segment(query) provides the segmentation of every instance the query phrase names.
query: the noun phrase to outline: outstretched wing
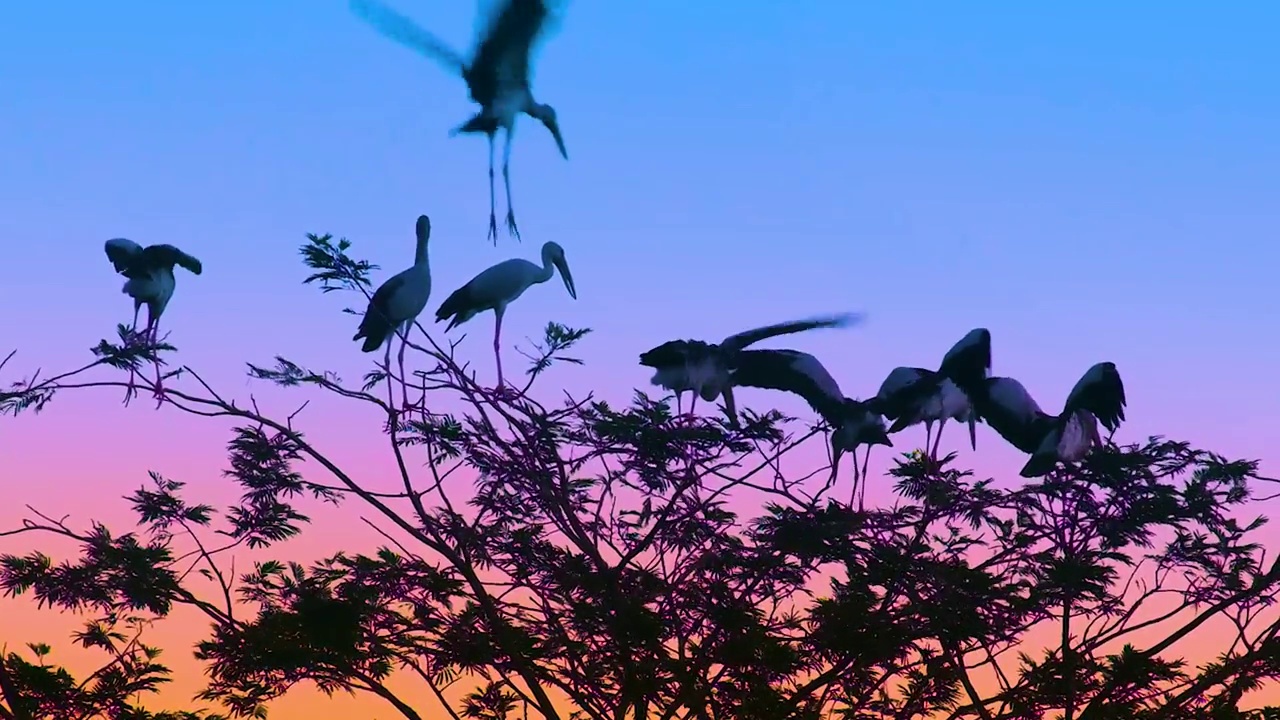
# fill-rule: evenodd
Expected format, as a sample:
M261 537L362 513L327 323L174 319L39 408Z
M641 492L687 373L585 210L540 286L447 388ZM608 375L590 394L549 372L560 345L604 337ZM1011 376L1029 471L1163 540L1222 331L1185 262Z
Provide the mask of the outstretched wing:
M862 321L862 314L845 314L776 324L746 331L727 337L720 345L726 352L735 352L762 340L779 335L790 334L820 328L847 327Z
M128 276L132 267L142 255L142 248L136 243L125 238L114 238L105 241L105 251L116 272Z
M1087 410L1095 416L1104 427L1113 432L1125 418L1124 409L1127 403L1122 378L1113 362L1102 362L1096 364L1085 372L1069 394L1064 409L1064 416L1078 409Z
M350 0L351 10L385 36L434 59L449 69L461 75L466 74L467 68L465 60L457 53L433 35L406 17L376 0Z
M468 79L477 95L486 96L473 98L484 105L487 97L497 92L498 88L526 84L529 76L529 59L534 42L544 28L549 14L545 0L506 0L496 7L491 21L480 39L469 72Z
M838 384L822 364L812 355L792 350L746 350L736 355L736 365L732 376L734 385L784 391L799 395L827 422L834 424L838 422L844 405L844 396Z

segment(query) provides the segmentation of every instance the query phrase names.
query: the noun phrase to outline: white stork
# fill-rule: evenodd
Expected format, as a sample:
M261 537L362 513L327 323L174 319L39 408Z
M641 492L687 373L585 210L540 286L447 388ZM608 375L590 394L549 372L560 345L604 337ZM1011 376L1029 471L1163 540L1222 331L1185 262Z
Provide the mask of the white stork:
M555 111L551 106L534 101L530 80L530 57L534 44L544 32L549 14L546 0L507 0L494 11L469 63L437 38L402 15L374 0L351 0L352 10L385 35L434 59L462 76L468 87L471 99L481 106L480 112L450 133L485 133L489 142L489 183L491 206L489 237L496 243L497 230L494 191L494 146L497 130L504 129L503 175L508 207L506 222L509 233L520 238L511 202L509 167L513 133L517 116L524 113L540 121L551 133L563 158L568 158Z
M421 214L415 224L416 245L414 265L383 282L373 294L353 340L365 338L361 350L368 354L386 345L384 361L386 371L390 375L391 336L399 335L401 342L398 359L405 411L410 408L407 392L407 380L404 367L404 359L408 336L416 319L426 306L429 299L432 285L428 255L428 246L431 228L429 217Z
M862 316L854 314L832 316L775 324L746 331L729 336L718 344L694 340L675 340L664 343L641 354L639 358L640 365L655 368L651 383L675 392L677 403L677 414L681 412L681 399L684 392L692 390L695 394L688 412L691 417L698 397L708 402L712 402L731 387L736 358L743 349L755 343L771 337L821 328L845 327L861 322Z
M978 391L983 380L990 375L991 361L990 332L983 327L969 332L946 353L937 371L908 367L895 368L885 380L873 402L876 409L895 422L888 432L894 433L921 422L926 426L926 451L936 460L942 431L947 419L968 423L971 446L976 450L976 417L972 411L971 393ZM939 422L939 430L930 449L929 443L934 421Z
M523 259L509 259L488 268L450 295L436 312L436 322L451 319L446 331L466 322L482 311L493 310L495 318L495 327L493 347L497 366L498 382L494 395L509 394L504 384L500 348L502 322L506 308L532 286L547 281L558 271L570 296L576 300L576 287L562 247L554 242L546 242L541 249L541 267Z
M1005 377L994 377L984 380L984 391L974 394L975 409L982 420L1014 447L1032 456L1021 471L1023 477L1037 477L1048 473L1058 462L1073 463L1083 459L1090 449L1101 442L1098 426L1099 422L1113 434L1124 418L1124 408L1127 403L1121 378L1114 364L1110 362L1102 362L1091 367L1078 381L1067 398L1061 414L1056 416L1045 413L1019 381Z
M134 299L134 313L131 329L135 334L139 310L144 303L148 309L147 327L140 337L144 342L153 345L157 343L158 322L173 294L176 284L174 266L180 266L197 275L202 274L202 265L199 260L168 244L149 245L145 248L126 238L116 238L105 241L105 253L117 272L127 278L121 291ZM155 397L159 408L164 399L162 377L157 359L155 363ZM125 402L133 393L135 374L132 370Z
M830 445L832 456L832 481L836 478L841 457L846 452L854 453L854 472L853 493L857 494L860 483L865 495L865 479L872 445L893 446L886 432L884 418L870 408L868 403L845 397L837 382L815 356L794 350L742 350L737 356L732 385L786 391L800 396L816 411L831 428ZM731 386L725 388L726 407L732 420L736 414ZM867 445L866 456L859 470L856 448Z

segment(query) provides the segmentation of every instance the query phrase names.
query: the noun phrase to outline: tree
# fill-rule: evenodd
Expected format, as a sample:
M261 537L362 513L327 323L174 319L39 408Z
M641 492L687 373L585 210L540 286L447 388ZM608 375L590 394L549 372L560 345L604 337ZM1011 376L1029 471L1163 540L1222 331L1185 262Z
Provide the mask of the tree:
M311 443L301 429L306 414L281 417L220 394L187 366L170 372L169 410L233 419L226 475L244 490L239 503L222 511L184 501L184 484L157 473L128 498L143 530L119 535L97 524L85 531L37 511L10 533L57 535L79 543L80 558L58 561L42 553L0 556L0 587L60 610L85 614L102 635L123 622L159 622L176 604L199 608L213 627L195 651L211 678L200 700L222 704L233 717L263 715L267 703L301 683L376 696L406 719L439 715L439 710L414 707L386 685L393 672L417 678L450 717L635 720L974 718L984 720L1134 720L1275 717L1276 709L1240 710L1246 694L1280 677L1280 619L1274 609L1280 566L1258 542L1265 518L1249 516L1261 482L1256 462L1232 460L1167 439L1099 448L1080 466L1008 488L914 451L889 471L900 499L890 507L856 511L836 497L829 470L783 471L819 431L778 414L746 411L739 430L720 420L674 421L667 405L638 392L627 408L567 393L556 407L535 399L539 375L554 363L578 363L569 353L588 333L551 323L532 358L522 397L492 401L449 347L429 339L411 346L420 370L403 379L375 369L358 386L284 358L247 370L256 380L330 394L380 409L402 491L376 493ZM236 576L230 560L247 549L273 553L309 525L300 503L319 500L373 513L383 546L303 564L280 556ZM0 400L5 412L39 411L63 392L125 387L119 371L174 354L171 345L143 346L122 326L118 342L100 341L91 364L64 374L16 383ZM11 654L0 667L0 718L63 717L37 703L101 704L83 717L143 717L116 713L124 697L47 690L58 670L41 671ZM349 258L350 242L312 234L302 251L313 284L368 296L370 264ZM402 381L436 408L444 397L462 401L465 413L402 412L391 389ZM1186 658L1186 641L1213 637L1216 658ZM156 667L128 683L131 694L150 689L165 669ZM213 594L196 587L192 573L214 584Z

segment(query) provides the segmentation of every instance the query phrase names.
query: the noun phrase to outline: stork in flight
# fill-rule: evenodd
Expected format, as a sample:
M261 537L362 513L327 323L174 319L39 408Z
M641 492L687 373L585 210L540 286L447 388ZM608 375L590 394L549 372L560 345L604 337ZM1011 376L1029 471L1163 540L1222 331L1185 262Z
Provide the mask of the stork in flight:
M466 322L483 310L493 310L495 318L494 350L498 376L498 383L494 390L494 396L514 396L514 391L506 388L503 377L500 348L500 337L503 318L508 305L513 302L532 286L549 280L557 269L570 296L576 300L576 287L562 247L554 242L546 242L541 249L541 266L523 259L510 259L487 268L449 296L436 312L436 322L451 319L446 331Z
M433 35L402 15L375 0L350 0L353 11L383 34L430 57L462 76L468 87L471 99L481 106L478 114L449 133L485 133L489 143L489 185L491 210L488 236L496 245L497 231L494 183L494 143L498 129L505 130L502 171L507 202L506 225L511 236L520 237L512 207L509 168L512 141L517 115L524 113L538 120L550 131L562 156L567 160L567 153L555 110L549 105L536 102L531 91L530 57L535 43L543 34L550 15L546 0L506 0L493 12L469 63Z
M732 403L732 373L741 350L767 338L821 328L847 327L860 322L863 316L854 314L838 315L776 324L758 328L731 335L717 344L694 340L675 340L664 343L641 354L639 358L640 365L655 368L651 383L676 393L677 413L681 413L681 399L684 392L694 391L687 417L692 418L696 401L699 397L711 403L723 393L726 397L727 410ZM730 421L736 423L736 413L730 410Z
M864 498L867 467L872 445L893 446L886 432L884 418L872 409L870 404L844 396L837 382L815 356L786 348L781 350L764 349L740 351L732 375L732 385L786 391L800 396L818 413L830 428L830 445L832 457L832 483L836 479L840 460L845 451L853 453L854 478L851 498L857 496L860 484ZM726 405L732 417L734 412L732 390L725 390ZM868 448L860 470L856 450L864 445Z
M373 294L360 324L352 340L365 339L361 350L366 353L372 352L385 345L386 351L384 360L386 371L390 376L391 336L399 335L401 342L398 358L404 410L410 409L404 365L404 358L408 336L417 317L427 305L432 286L428 254L431 224L427 215L420 215L415 224L416 245L414 265L383 282Z
M158 342L158 323L172 296L176 285L174 266L180 266L197 275L202 273L202 262L170 244L160 244L143 247L126 238L116 238L105 241L105 253L117 272L127 278L121 291L134 299L134 313L131 329L137 337L136 328L140 307L145 304L148 309L147 325L140 338L145 344L154 345ZM154 362L155 372L154 394L158 409L163 403L164 397L162 377L157 357ZM136 372L131 369L129 384L126 394L126 404L135 391Z
M976 413L1012 446L1031 456L1021 472L1022 477L1037 477L1049 473L1057 463L1074 463L1083 459L1094 445L1100 444L1099 422L1112 435L1125 418L1124 409L1127 403L1122 380L1114 363L1101 361L1088 369L1073 387L1059 415L1050 415L1044 412L1019 381L1006 377L986 378L981 391L973 394Z
M991 374L991 333L983 327L969 332L948 350L936 371L911 367L896 367L883 383L873 405L886 417L895 421L888 432L893 433L922 422L926 425L926 452L936 460L942 429L948 418L968 423L971 446L976 449L976 416L972 410L971 394L978 392L984 380ZM939 422L938 436L934 438L933 448L928 447L934 421Z

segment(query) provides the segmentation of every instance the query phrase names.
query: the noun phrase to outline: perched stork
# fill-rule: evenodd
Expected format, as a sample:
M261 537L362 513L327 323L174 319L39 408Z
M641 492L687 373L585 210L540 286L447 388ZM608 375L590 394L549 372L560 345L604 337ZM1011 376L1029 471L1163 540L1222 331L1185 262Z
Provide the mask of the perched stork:
M971 404L966 394L952 381L939 373L922 368L897 367L887 375L871 405L887 419L894 421L887 432L892 434L921 423L926 427L925 451L936 459L943 428L947 420L952 419L961 422L968 422L972 415ZM935 437L932 430L934 422L938 422L938 431Z
M492 15L469 63L437 38L402 15L374 0L351 0L352 10L385 35L432 58L461 75L468 87L471 99L482 107L476 115L450 133L485 133L489 143L489 183L491 207L489 238L496 243L497 229L494 192L494 147L497 130L505 130L502 171L508 207L506 222L509 233L520 239L511 201L509 166L513 134L517 115L524 113L538 120L550 131L563 158L568 158L555 110L534 100L530 80L530 56L534 45L545 29L549 14L546 0L505 0Z
M404 358L408 336L418 315L425 309L431 290L431 278L428 254L428 247L431 226L428 216L420 215L415 224L416 244L414 265L383 282L373 294L360 324L352 340L365 339L361 350L366 353L372 352L386 345L384 361L386 370L390 375L391 336L399 334L401 341L398 360L405 410L410 408L407 392L407 380L404 367Z
M731 335L718 344L695 340L675 340L664 343L641 354L639 358L640 365L655 368L651 383L676 393L677 413L681 412L681 399L684 392L693 390L694 396L689 409L691 416L698 396L708 402L712 402L731 387L736 360L742 350L755 343L771 337L821 328L847 327L861 321L862 315L844 314L835 316L775 324Z
M893 446L886 432L884 418L872 410L867 403L845 397L837 382L815 356L794 350L743 350L738 355L731 386L725 388L726 407L732 420L735 414L732 386L753 387L786 391L800 396L816 411L831 428L830 443L832 458L832 481L836 478L841 457L846 452L854 453L854 475L853 492L856 496L860 483L865 494L865 478L872 445ZM856 448L867 445L866 456L859 470Z
M946 353L936 372L912 367L896 367L883 383L874 401L876 408L887 418L896 421L888 432L893 433L922 422L926 425L926 451L936 459L942 431L948 418L967 423L972 448L976 449L976 417L972 411L971 394L979 391L984 379L990 375L991 363L990 332L983 327L969 332ZM939 430L930 449L929 442L933 421L939 422Z
M1092 366L1075 385L1064 404L1063 411L1057 416L1046 414L1019 381L1005 377L994 377L984 380L984 391L974 394L975 409L978 415L1010 444L1031 456L1021 472L1023 477L1036 477L1049 473L1058 462L1073 463L1083 459L1093 446L1100 443L1099 422L1113 434L1123 420L1126 400L1122 381L1114 363L1104 362Z
M134 313L131 329L135 334L139 311L144 303L148 309L147 327L140 337L146 343L154 346L158 341L158 322L173 294L176 284L174 268L180 266L197 275L202 274L202 265L199 260L168 244L151 245L144 248L126 238L116 238L105 241L105 253L117 272L127 278L121 291L134 299ZM164 399L162 378L157 357L155 361L155 397L159 408ZM135 374L132 370L125 401L132 395L135 385Z
M507 307L532 286L547 281L558 271L570 296L576 300L576 287L562 247L554 242L546 242L541 249L541 267L523 259L510 259L489 267L450 295L436 312L436 322L451 319L446 331L466 322L482 311L493 310L495 317L495 330L493 346L497 366L498 380L495 395L508 393L504 384L500 348L500 337L503 317Z

